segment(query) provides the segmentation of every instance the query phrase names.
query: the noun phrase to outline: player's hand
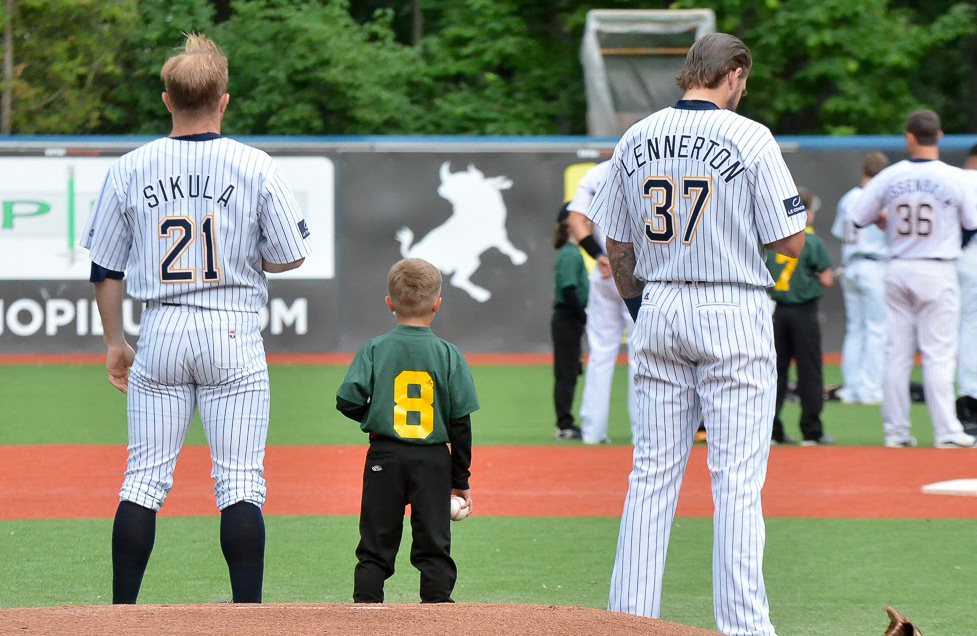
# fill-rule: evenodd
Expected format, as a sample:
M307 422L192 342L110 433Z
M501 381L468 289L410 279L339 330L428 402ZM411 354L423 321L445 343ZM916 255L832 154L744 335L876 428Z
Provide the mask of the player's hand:
M612 276L612 272L609 260L606 255L602 255L597 258L596 262L601 278L608 278Z
M468 508L468 515L470 516L473 512L473 504L470 489L460 490L462 489L451 489L451 495L459 497L465 500L465 505L461 508Z
M880 214L875 223L880 229L885 230L887 226L887 217L888 215L886 210L882 210Z
M116 388L122 392L127 394L128 386L128 380L129 370L133 363L135 354L134 350L127 342L120 346L113 346L108 348L106 360L106 364L109 382Z

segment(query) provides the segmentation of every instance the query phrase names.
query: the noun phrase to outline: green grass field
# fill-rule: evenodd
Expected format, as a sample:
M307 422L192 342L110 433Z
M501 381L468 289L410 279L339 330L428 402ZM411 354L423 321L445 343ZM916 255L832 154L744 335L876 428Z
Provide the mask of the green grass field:
M0 366L0 382L5 400L13 405L0 429L0 445L51 444L126 444L125 397L107 383L103 368L92 366ZM482 408L473 417L475 443L482 445L555 445L565 443L553 441L552 373L549 367L526 366L518 367L475 367L473 373ZM335 393L346 370L341 367L320 367L280 366L271 368L272 401L268 445L309 445L366 444L365 434L335 410ZM882 445L881 421L878 406L846 405L829 401L822 415L826 431L835 436L839 444L858 446ZM609 434L615 444L630 444L630 431L626 411L626 378L624 368L618 368L613 385ZM913 432L923 446L932 444L932 431L924 405L912 405ZM783 415L788 434L798 438L799 405L787 403ZM205 445L202 429L197 420L191 428L186 444ZM828 385L841 381L837 367L828 367L824 378Z
M765 573L773 620L781 635L880 634L885 625L883 606L890 603L914 619L927 635L972 634L977 623L977 559L967 539L977 534L977 521L768 519ZM454 598L462 602L501 602L604 607L618 528L617 518L475 518L453 526L459 580ZM110 590L110 520L0 521L0 608L107 603ZM0 430L0 444L125 444L124 398L108 386L100 367L0 367L4 414ZM347 602L350 597L357 521L352 517L268 517L266 602ZM208 603L229 598L229 585L218 542L218 516L198 518L160 518L155 549L139 601L148 603ZM474 418L476 444L552 445L551 369L543 367L481 367L473 369L483 409ZM365 435L334 411L334 391L345 370L331 367L273 367L271 445L365 444ZM661 618L710 629L714 628L711 605L711 519L679 519L672 534ZM826 429L847 445L880 445L881 435L878 408L827 404L824 416ZM389 602L416 602L417 576L402 549L398 572L387 585ZM629 442L623 369L615 379L611 435L617 445ZM924 446L933 439L924 407L913 406L914 432ZM787 431L796 433L797 405L787 405ZM203 444L201 428L195 424L187 443ZM828 369L827 382L837 381L837 369ZM567 475L567 479L587 479L586 475Z

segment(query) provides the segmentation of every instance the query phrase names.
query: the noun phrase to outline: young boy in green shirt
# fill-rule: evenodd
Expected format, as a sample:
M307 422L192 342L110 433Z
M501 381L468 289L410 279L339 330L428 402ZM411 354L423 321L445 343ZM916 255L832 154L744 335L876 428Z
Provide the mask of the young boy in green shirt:
M788 370L792 359L796 362L798 379L797 390L801 404L800 428L803 436L802 445L822 445L834 443L833 437L824 434L820 415L823 407L823 365L820 328L818 318L818 302L824 288L832 286L833 280L830 258L824 245L811 226L821 201L806 188L798 188L800 197L807 211L807 223L805 244L797 260L768 251L766 258L766 265L776 283L770 295L777 304L773 316L778 376L776 407L772 436L773 443L792 444L797 442L785 435L780 415L786 393Z
M420 572L420 598L423 603L450 602L458 571L450 555L450 496L462 497L470 514L472 501L469 485L472 439L470 414L479 408L471 373L459 349L434 335L429 327L441 304L441 274L431 263L411 257L397 262L388 273L387 308L396 315L397 328L370 340L359 349L337 393L337 410L361 424L362 430L370 434L370 446L366 455L360 521L360 542L356 551L358 562L354 572L354 603L383 603L383 584L393 573L402 535L405 506L410 503L412 533L411 562Z

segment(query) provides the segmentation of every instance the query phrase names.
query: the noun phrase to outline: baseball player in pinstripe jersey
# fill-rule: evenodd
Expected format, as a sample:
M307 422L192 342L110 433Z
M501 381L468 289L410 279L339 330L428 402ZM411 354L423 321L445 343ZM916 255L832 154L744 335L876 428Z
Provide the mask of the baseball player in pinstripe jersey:
M888 314L888 339L883 387L882 416L886 447L914 446L917 442L910 434L909 403L909 381L917 346L922 356L925 400L931 418L937 448L977 448L977 438L965 433L956 413L953 382L958 344L960 313L960 294L956 267L961 251L961 227L970 230L977 229L977 194L965 171L939 161L938 143L942 136L940 119L936 113L924 110L912 113L906 122L905 137L910 159L899 162L882 171L867 185L851 210L851 220L859 228L880 220L885 225L891 258L886 274L886 299Z
M860 229L856 228L849 217L849 212L865 186L890 163L888 158L878 151L866 155L862 166L861 185L850 190L838 201L836 218L831 233L843 243L841 254L843 267L842 286L846 315L846 330L842 352L843 387L841 391L841 401L848 403L880 403L882 398L882 380L886 335L886 314L884 297L885 275L888 259L888 247L884 231L874 225Z
M718 630L727 635L773 635L762 572L764 529L760 495L765 478L775 401L776 369L771 315L766 290L773 282L764 264L764 247L796 259L804 245L805 211L776 141L767 128L733 112L744 92L752 61L748 47L730 34L708 34L690 48L678 85L685 91L683 100L636 123L617 144L607 177L587 215L605 232L610 263L617 286L636 322L632 339L636 360L637 415L634 433L634 456L610 586L609 610L659 617L663 568L679 488L701 415L709 432L708 459L715 507L713 559L714 610Z
M974 434L977 429L977 231L965 231L963 235L963 245L958 265L958 273L961 302L961 313L957 380L959 395L957 401L957 414L967 433ZM977 145L971 147L963 167L973 187L977 190Z
M81 244L90 250L95 296L104 327L109 382L127 395L129 455L112 534L113 603L135 603L154 541L156 515L171 487L176 460L195 409L199 410L213 461L214 493L221 513L220 540L229 571L234 602L261 602L265 534L261 508L265 499L263 464L269 409L269 386L258 312L268 299L265 272L282 272L299 266L306 256L309 231L275 163L265 153L219 135L227 103L227 60L215 44L203 36L189 35L182 53L170 58L161 69L166 91L162 98L172 115L172 133L124 155L110 168ZM122 327L123 275L130 295L145 303L136 353L126 342Z
M611 277L610 265L606 255L605 241L599 227L595 227L586 216L597 190L606 177L610 161L605 161L591 168L580 181L574 197L567 207L570 212L567 222L580 245L597 263L590 276L590 292L588 301L586 333L588 349L588 357L580 410L582 441L586 444L598 444L610 442L607 436L611 384L622 337L631 331L633 323ZM634 372L634 358L629 345L628 411L631 418L635 412L633 378Z

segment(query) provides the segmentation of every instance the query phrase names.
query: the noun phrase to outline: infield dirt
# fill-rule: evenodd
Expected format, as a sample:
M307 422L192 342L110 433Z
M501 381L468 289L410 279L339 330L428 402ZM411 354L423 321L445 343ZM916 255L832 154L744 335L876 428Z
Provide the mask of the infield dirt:
M977 455L968 450L900 449L858 447L772 448L763 499L764 516L806 518L890 518L977 519L977 497L957 497L921 494L921 487L927 483L977 476ZM472 484L476 515L526 517L553 516L617 517L621 514L631 463L631 447L503 447L476 448ZM0 520L111 518L115 513L126 457L124 446L0 446ZM272 515L356 515L359 511L364 446L304 447L268 447L265 465L269 491L265 512ZM166 516L217 515L212 489L210 456L206 447L184 447L175 474L175 485L161 513ZM695 447L691 457L679 499L678 516L711 517L712 503L705 447Z
M22 610L0 610L0 634L16 634L28 636L103 636L107 634L147 635L161 636L191 634L214 636L316 635L375 636L394 633L415 636L443 636L447 634L477 634L481 636L510 636L546 634L550 636L719 636L714 632L656 620L586 608L493 604L402 605L168 605L65 607Z

